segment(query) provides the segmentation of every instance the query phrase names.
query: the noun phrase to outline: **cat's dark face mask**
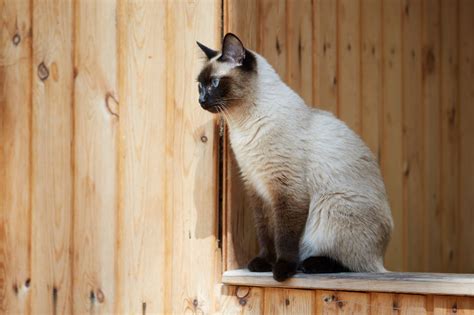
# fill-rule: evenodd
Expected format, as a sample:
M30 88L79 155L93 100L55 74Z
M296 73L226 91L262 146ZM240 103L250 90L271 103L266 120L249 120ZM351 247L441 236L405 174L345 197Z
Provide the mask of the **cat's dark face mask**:
M222 53L211 49L198 42L197 43L200 48L205 54L207 61L197 78L198 83L199 101L202 108L213 113L217 113L244 99L248 89L249 79L252 74L256 72L256 63L255 56L249 51L245 49L241 41L235 35L228 33L224 38L223 42Z

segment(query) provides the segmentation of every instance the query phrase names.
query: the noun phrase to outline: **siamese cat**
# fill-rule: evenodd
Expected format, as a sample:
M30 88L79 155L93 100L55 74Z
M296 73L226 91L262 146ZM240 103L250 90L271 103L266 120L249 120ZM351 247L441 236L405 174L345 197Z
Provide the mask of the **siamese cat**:
M222 51L218 52L197 42L207 59L198 77L199 101L202 108L212 113L219 113L224 117L229 129L230 142L247 189L253 200L253 207L260 250L259 255L249 262L248 269L257 272L272 271L275 280L284 281L299 270L306 273L353 272L384 272L383 258L393 226L391 212L378 164L370 150L348 126L330 113L307 106L301 97L284 83L269 63L260 55L245 48L236 35L229 33L223 39Z

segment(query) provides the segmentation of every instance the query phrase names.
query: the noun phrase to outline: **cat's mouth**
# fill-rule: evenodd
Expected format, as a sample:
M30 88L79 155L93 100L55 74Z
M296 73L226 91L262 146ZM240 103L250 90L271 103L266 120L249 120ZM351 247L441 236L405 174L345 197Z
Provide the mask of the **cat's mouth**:
M215 114L215 113L219 113L222 109L220 105L219 107L219 104L209 104L205 103L200 106L205 110Z

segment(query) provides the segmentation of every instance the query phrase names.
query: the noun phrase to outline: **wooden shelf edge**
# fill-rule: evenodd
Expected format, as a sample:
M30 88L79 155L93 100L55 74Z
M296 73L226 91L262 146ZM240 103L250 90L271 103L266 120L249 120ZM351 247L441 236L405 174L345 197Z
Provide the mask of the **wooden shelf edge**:
M284 282L278 282L273 279L271 272L259 273L250 272L246 269L240 269L236 270L230 270L223 273L222 282L229 285L290 288L309 289L374 292L425 294L474 296L474 274L453 274L431 273L400 273L396 272L380 273L355 273L323 274L303 274L299 273L292 278Z

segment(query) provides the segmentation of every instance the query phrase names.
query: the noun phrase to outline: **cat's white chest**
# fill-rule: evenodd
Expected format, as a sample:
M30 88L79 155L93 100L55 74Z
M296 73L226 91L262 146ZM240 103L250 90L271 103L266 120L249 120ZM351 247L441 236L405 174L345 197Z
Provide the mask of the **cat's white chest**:
M268 185L269 181L268 175L262 170L265 163L269 158L268 153L264 153L266 145L263 145L262 140L255 136L255 129L242 132L236 131L230 133L231 144L243 177L245 181L249 183L254 188L261 198L268 202L270 202L271 197Z

